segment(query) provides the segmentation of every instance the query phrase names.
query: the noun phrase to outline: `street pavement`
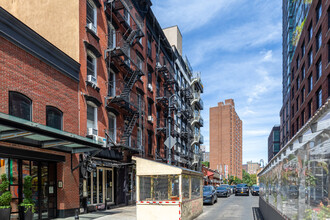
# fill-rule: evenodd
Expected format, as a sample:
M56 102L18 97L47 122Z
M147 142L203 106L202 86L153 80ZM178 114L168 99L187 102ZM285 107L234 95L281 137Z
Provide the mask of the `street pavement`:
M259 196L238 196L232 195L228 198L218 198L218 202L213 205L203 205L203 212L196 220L255 220L263 220L258 209L259 205ZM136 220L136 206L132 205L134 206L129 206L91 213L79 215L79 220L90 220L94 219L99 220L109 220L113 219L118 220ZM67 218L57 219L58 220L70 220L75 219L72 217Z
M204 205L203 212L196 220L211 220L209 219L216 220L263 220L260 214L259 207L259 196L238 196L232 195L228 198L224 197L219 197L218 202L213 205Z

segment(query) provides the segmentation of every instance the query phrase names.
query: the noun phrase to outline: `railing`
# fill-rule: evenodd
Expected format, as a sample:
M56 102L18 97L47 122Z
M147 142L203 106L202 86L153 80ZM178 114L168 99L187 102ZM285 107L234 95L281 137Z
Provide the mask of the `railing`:
M139 94L138 93L131 90L128 91L128 95L127 97L123 94L127 89L127 82L124 82L126 81L119 79L121 80L115 80L114 84L113 82L114 88L111 92L111 89L108 94L108 99L111 100L116 99L116 101L124 101L131 105L137 109L141 109L143 112L145 108L145 103L143 97Z
M120 57L122 62L127 65L127 67L133 70L134 71L140 71L144 76L146 67L145 67L144 63L135 50L131 48L130 43L125 40L122 32L118 31L116 33L116 45L110 45L110 51L111 57Z
M260 194L261 198L271 209L275 209L279 213L287 219L327 219L330 215L330 177L329 173L330 163L330 115L329 100L317 112L297 133L266 166L258 175L260 183Z
M204 137L201 133L200 136L199 143L202 144L204 143Z
M125 9L130 15L130 17L134 22L138 29L143 30L144 26L142 18L140 17L138 13L135 12L134 14L131 10L133 8L134 8L130 0L116 0L114 1L113 2L113 6L112 6L114 10L121 10L122 15L121 13L122 18L126 17L124 15L123 9L125 8ZM109 0L107 1L110 2Z

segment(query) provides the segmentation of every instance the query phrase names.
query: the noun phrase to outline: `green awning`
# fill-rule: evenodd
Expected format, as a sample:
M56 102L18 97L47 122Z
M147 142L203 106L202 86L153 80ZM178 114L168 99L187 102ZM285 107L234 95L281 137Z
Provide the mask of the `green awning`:
M33 122L3 113L0 113L0 141L8 142L41 148L46 149L56 150L68 152L73 153L79 153L97 150L100 149L104 149L104 145L103 141L94 140L74 134L53 128Z

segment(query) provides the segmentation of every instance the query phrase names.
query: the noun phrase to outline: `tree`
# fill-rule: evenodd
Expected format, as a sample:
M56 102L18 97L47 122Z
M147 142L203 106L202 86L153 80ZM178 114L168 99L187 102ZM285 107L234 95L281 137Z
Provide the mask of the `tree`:
M203 160L202 165L204 165L204 166L209 168L209 161L204 161Z

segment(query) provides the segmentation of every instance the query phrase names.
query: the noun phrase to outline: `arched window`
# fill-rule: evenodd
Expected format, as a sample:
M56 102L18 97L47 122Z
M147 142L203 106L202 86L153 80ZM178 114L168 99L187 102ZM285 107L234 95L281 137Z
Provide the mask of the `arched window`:
M61 130L62 130L63 124L63 113L58 109L54 107L50 106L46 106L46 124L47 126Z
M9 92L9 114L23 119L31 121L32 119L32 100L30 99L26 96L20 93L16 92Z
M113 113L109 113L109 136L111 137L112 141L114 141L116 144L116 117Z

